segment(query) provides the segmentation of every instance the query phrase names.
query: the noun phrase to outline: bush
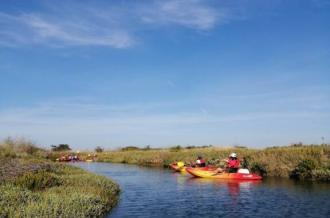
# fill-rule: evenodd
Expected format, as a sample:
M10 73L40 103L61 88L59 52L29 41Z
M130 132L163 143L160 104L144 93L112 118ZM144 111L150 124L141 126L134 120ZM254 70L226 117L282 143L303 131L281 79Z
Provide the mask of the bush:
M28 144L24 144L20 145L18 149L19 149L19 151L27 154L32 155L38 152L39 151L43 150L37 147L33 144L27 143Z
M252 164L251 167L251 172L255 173L261 176L267 176L267 172L265 164L260 163L256 162Z
M149 145L148 145L141 150L151 150L151 146Z
M250 165L249 162L250 157L243 157L243 161L242 159L241 164L242 168L247 168L245 169L249 168Z
M172 148L171 146L170 151L175 152L182 150L182 147L179 145L173 147Z
M121 151L131 151L137 150L141 149L135 146L128 146L126 147L121 148Z
M63 183L61 179L59 177L52 173L43 170L36 173L30 172L21 176L16 179L15 178L14 184L24 188L26 188L33 191L34 190L41 190L52 187L61 185Z
M312 170L312 179L317 181L321 181L330 182L330 169L314 169L316 170Z
M10 157L14 158L18 156L28 156L32 155L37 156L36 154L39 152L44 152L44 149L42 149L38 147L32 142L23 138L19 138L15 139L8 137L2 142L0 142L0 157Z
M247 149L247 147L245 146L235 145L234 148L241 149Z
M108 179L102 176L95 175L78 168L67 165L57 164L59 165L52 164L52 168L28 173L17 177L13 180L0 184L0 217L103 217L117 202L119 191L119 186Z
M58 146L54 145L50 146L52 147L52 151L67 151L71 150L70 146L67 144L59 144Z
M102 147L98 146L95 148L95 152L100 153L102 153L104 150Z
M316 169L316 164L313 160L309 159L305 159L300 162L299 163L292 172L291 171L290 177L295 179L302 180L308 179L309 180L313 179L312 171Z
M301 142L297 142L299 143L294 143L290 145L293 147L302 147L303 145L303 143Z

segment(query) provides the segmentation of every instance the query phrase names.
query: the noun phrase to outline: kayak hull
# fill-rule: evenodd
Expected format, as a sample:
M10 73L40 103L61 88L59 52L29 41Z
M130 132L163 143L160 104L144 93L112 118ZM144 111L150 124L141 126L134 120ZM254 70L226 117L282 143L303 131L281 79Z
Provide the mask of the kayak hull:
M195 177L204 178L221 179L240 180L260 180L263 178L262 177L256 174L236 173L218 173L213 169L194 168L188 167L190 168L186 168L186 171Z

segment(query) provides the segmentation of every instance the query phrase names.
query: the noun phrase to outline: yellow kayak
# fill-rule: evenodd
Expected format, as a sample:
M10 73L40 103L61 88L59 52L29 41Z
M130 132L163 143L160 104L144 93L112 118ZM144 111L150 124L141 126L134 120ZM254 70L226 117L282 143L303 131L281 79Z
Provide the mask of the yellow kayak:
M172 169L177 172L186 172L186 168L183 163L182 165L181 162L177 162L179 163L173 163L169 165L171 169Z
M221 173L217 173L214 169L205 167L206 168L196 168L188 167L187 166L186 171L195 177L205 178L222 179L226 179L245 180L260 180L263 178L262 177L256 174L246 173L229 173L225 172Z

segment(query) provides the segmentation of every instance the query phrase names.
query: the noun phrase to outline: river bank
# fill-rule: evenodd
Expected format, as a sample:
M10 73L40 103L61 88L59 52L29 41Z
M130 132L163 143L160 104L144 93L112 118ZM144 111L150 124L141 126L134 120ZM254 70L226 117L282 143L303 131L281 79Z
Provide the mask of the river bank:
M0 217L101 217L113 208L117 203L120 190L118 185L105 177L91 173L76 167L65 164L56 163L46 160L47 152L34 146L35 145L25 142L14 142L12 143L0 142Z
M108 151L97 153L95 160L99 162L122 163L133 164L145 166L168 167L169 164L176 161L183 161L187 164L195 161L198 155L202 155L206 159L208 163L221 166L224 163L220 162L232 152L236 152L239 156L241 160L245 159L249 169L253 172L256 172L264 176L288 178L290 177L300 179L324 181L330 181L330 145L299 145L293 146L273 147L262 149L239 148L235 147L231 148L212 147L198 148L186 148L176 147L165 149L143 149ZM80 154L84 159L88 154L88 152L83 152Z

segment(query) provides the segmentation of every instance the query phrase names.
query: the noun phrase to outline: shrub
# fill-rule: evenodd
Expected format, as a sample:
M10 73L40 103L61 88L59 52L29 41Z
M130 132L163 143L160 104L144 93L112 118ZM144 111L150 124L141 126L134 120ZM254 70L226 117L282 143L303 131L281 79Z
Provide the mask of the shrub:
M318 169L312 170L312 179L317 181L321 181L330 182L330 169L322 168L324 169Z
M70 146L67 144L59 144L58 146L54 145L50 146L52 147L52 151L67 151L71 150Z
M234 148L241 149L247 149L247 147L245 146L235 145Z
M299 163L291 173L290 176L292 178L300 180L308 179L310 180L313 178L312 171L316 169L316 165L315 161L314 161L310 159L306 159L299 162Z
M242 168L249 168L249 164L250 166L249 161L250 157L243 157L243 161L242 159L241 164Z
M149 145L148 145L141 150L151 150L151 146Z
M302 147L303 145L303 143L301 142L297 142L299 143L294 143L290 145L293 147Z
M267 176L267 172L265 164L260 163L256 162L252 164L251 167L251 171L254 173L256 173L260 175L261 176Z
M52 187L61 185L63 183L61 179L59 177L52 173L43 170L36 173L30 172L21 176L16 179L15 178L14 184L28 189L31 190L41 190Z
M179 151L183 148L179 145L173 147L172 148L171 146L170 151L175 152Z
M19 151L27 154L32 155L38 152L38 151L43 150L37 147L33 144L29 143L26 144L21 144L18 149Z
M0 157L11 158L15 158L17 156L15 152L14 153L13 149L11 149L5 146L0 146Z
M102 153L104 150L102 147L98 146L95 148L95 152L100 153Z
M23 156L34 155L40 151L40 152L44 152L44 150L40 148L39 148L32 142L23 138L19 138L15 139L9 137L2 142L0 142L0 157L10 157L14 158L18 156Z
M141 149L135 146L128 146L126 147L121 148L121 151L131 151L137 150Z
M12 181L8 181L0 185L0 217L103 217L117 202L119 191L119 186L108 179L102 176L95 175L78 168L66 165L59 164L54 166L52 170L40 170L34 173L28 173L18 177Z

